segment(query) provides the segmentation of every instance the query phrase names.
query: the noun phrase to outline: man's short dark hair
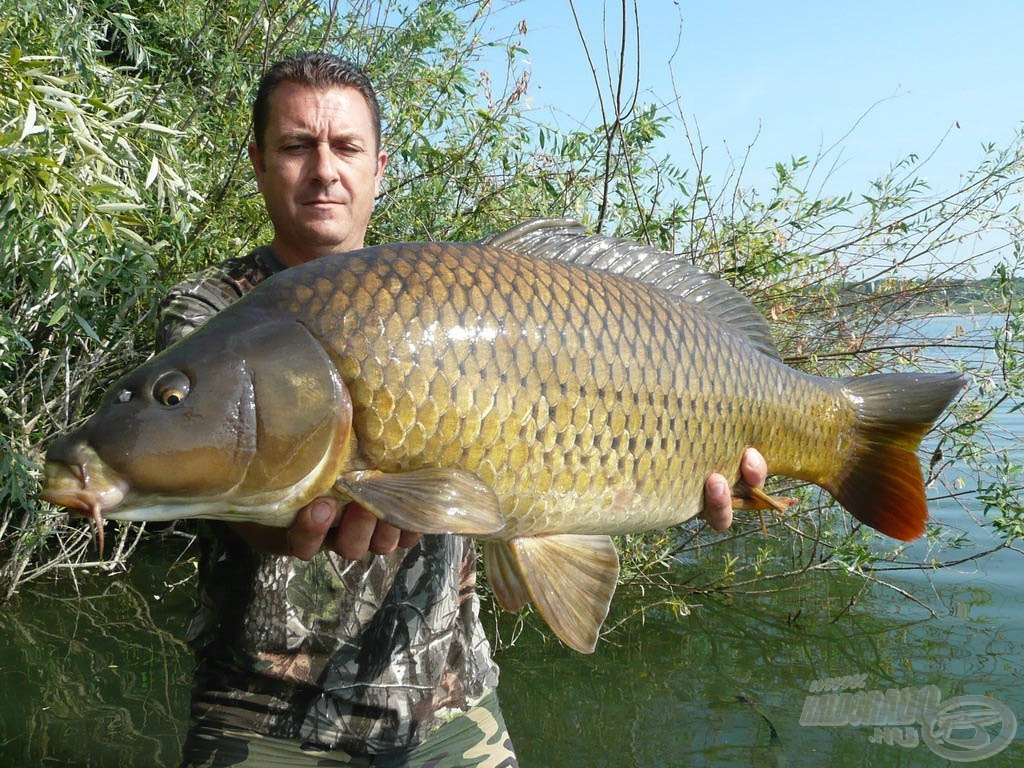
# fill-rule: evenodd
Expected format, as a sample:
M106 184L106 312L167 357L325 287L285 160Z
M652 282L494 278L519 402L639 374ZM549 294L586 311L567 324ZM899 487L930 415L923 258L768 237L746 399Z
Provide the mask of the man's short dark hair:
M264 150L264 135L268 121L270 97L277 86L284 82L290 82L323 90L328 88L343 87L353 88L363 96L370 109L378 152L381 144L381 117L379 103L371 81L354 63L332 54L320 52L302 52L287 57L272 65L262 77L253 105L252 115L254 138L260 150Z

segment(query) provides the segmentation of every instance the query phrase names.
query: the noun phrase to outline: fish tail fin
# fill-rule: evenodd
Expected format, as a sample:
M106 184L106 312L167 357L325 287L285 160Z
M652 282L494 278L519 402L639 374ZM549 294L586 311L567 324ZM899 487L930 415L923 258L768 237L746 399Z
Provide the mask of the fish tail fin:
M857 404L858 422L851 459L840 473L824 486L855 518L889 536L908 542L924 534L927 517L926 493L917 451L922 439L967 381L958 373L926 374L895 373L874 375L845 379L842 385Z

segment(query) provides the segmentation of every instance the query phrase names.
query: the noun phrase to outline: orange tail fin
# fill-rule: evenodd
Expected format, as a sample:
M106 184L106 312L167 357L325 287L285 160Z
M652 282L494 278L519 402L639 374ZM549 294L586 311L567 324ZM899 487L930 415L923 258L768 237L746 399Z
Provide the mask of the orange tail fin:
M889 536L906 541L916 539L924 533L928 515L923 478L917 452L921 440L966 382L959 373L919 374L896 373L874 375L847 379L842 382L859 410L857 434L850 464L838 472L835 479L824 486L855 518Z

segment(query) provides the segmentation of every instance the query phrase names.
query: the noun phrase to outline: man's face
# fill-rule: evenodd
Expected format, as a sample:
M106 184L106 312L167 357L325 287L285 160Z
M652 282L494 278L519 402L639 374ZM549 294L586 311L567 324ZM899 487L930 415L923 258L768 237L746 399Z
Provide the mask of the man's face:
M369 105L357 90L345 87L322 90L285 81L275 89L270 98L268 119L262 151L253 143L248 147L258 184L275 230L273 246L284 264L293 265L328 254L363 247L366 230L387 159L386 153L378 150Z

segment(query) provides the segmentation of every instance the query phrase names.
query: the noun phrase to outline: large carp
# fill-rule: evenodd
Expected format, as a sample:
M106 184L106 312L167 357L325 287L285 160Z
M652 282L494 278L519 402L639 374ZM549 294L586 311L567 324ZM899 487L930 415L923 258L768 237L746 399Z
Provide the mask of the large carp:
M45 498L81 514L131 521L198 517L286 526L312 498L332 491L407 531L474 535L485 539L485 568L500 604L513 611L532 601L558 637L575 649L592 652L615 587L619 563L610 535L678 525L700 512L705 477L716 470L736 482L743 449L753 445L767 458L770 471L816 483L830 492L854 517L895 538L910 540L922 534L928 512L916 447L964 382L958 374L887 374L835 380L800 373L780 362L764 318L733 288L650 248L583 234L564 222L537 222L481 243L411 243L368 248L293 267L269 279L197 331L114 383L97 412L81 428L61 438L47 450ZM574 264L544 257L568 251ZM646 282L593 267L643 275Z

